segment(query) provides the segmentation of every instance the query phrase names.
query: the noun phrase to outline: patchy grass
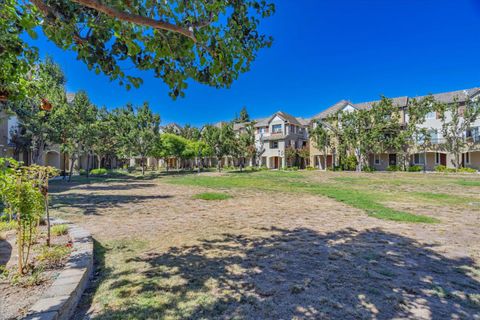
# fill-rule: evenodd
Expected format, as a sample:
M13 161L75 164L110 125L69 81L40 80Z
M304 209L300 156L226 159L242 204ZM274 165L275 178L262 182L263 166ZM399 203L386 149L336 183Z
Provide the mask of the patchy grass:
M291 192L310 193L325 196L364 211L369 215L377 218L395 221L418 223L433 223L438 222L438 219L422 215L396 210L383 205L381 201L387 199L386 194L379 192L374 192L353 187L343 181L339 183L334 180L323 182L316 182L308 180L304 173L296 172L264 172L244 174L227 174L220 176L187 176L177 177L167 180L171 183L185 185L192 185L217 189L234 188L251 188L269 191Z
M51 231L52 235L57 236L66 235L68 232L68 225L64 224L57 224L59 225L54 225L51 227Z
M228 194L223 193L209 192L203 192L205 193L200 193L193 196L194 199L198 199L202 200L213 201L224 200L232 198L232 196Z
M456 181L456 183L462 186L480 187L480 180L460 180Z

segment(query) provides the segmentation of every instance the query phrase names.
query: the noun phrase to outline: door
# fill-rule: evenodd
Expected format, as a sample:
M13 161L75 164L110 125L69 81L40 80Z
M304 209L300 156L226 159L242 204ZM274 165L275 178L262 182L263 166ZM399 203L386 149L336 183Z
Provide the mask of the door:
M279 157L274 157L274 169L278 169L279 167Z
M394 166L396 166L397 162L397 159L396 154L389 154L389 165Z
M446 154L441 153L440 156L440 164L444 166L448 165L447 164L447 158Z
M333 165L333 156L331 155L327 155L327 168L332 167Z

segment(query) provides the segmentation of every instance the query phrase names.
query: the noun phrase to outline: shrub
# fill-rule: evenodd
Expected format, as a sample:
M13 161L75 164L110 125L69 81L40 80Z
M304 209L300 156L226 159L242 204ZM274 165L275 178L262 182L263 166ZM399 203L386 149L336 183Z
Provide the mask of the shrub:
M17 224L15 220L10 220L12 221L0 221L0 233L1 231L5 231L14 230L16 228Z
M457 171L459 172L464 173L476 173L477 171L476 169L465 167L461 168Z
M97 169L93 169L90 171L90 175L94 175L98 176L101 175L106 175L108 172L108 170L104 168L99 168Z
M444 165L438 165L435 167L435 171L438 172L445 172L447 171L447 167Z
M65 259L70 253L70 248L65 245L54 245L50 246L42 246L37 256L37 260L43 264L46 268L50 268L62 266Z
M393 172L398 171L400 171L400 167L397 165L389 165L387 169L387 171Z
M136 169L136 167L134 166L128 166L127 169L128 174L129 173L133 173Z
M263 170L268 170L268 168L264 165L263 165L259 167L259 170L265 171Z
M417 165L413 165L415 166L410 166L408 169L409 172L421 172L423 170L423 166Z
M311 171L315 170L316 169L312 166L308 166L307 165L306 170Z
M363 172L375 172L376 170L374 167L366 166L364 167L363 168Z
M343 169L347 171L355 171L356 169L357 163L358 165L356 157L353 155L349 156L347 156L342 162Z
M51 233L55 236L59 236L64 235L68 233L68 225L64 224L60 224L52 226L51 231Z
M285 167L284 170L287 171L297 171L300 169L296 166L291 166L293 167Z
M82 176L86 175L86 170L82 169L79 170L79 175Z

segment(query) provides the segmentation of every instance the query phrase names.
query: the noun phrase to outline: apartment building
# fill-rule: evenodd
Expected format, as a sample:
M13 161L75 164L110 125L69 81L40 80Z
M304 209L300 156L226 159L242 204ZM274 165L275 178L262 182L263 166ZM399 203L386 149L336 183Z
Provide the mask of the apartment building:
M255 131L255 138L256 148L263 151L260 156L260 164L271 169L277 169L286 167L286 148L291 147L297 150L307 146L308 142L308 129L309 120L298 118L281 111L279 111L267 118L256 120L254 125Z
M442 123L439 117L435 112L431 112L427 116L424 123L419 126L425 128L429 131L431 144L426 150L413 150L414 154L410 160L410 165L418 165L425 166L426 170L434 170L436 166L443 165L450 168L454 167L452 155L445 151L442 145L445 141L441 134ZM468 147L462 155L462 166L480 170L480 119L477 119L470 129L465 132L463 137L468 142ZM357 103L352 103L346 100L342 100L324 111L314 116L312 119L311 127L315 127L315 120L320 120L325 119L330 115L340 112L351 112L356 110L369 109L381 101L376 101ZM453 103L458 102L460 106L465 105L467 101L480 98L480 88L473 88L471 89L435 94L433 96L435 100L444 103ZM314 143L310 143L310 150L311 162L316 168L325 169L325 163L328 168L338 164L338 157L334 154L334 150L327 150L325 155L323 151L316 149ZM378 154L370 154L368 160L369 166L378 170L385 170L391 165L397 165L399 160L395 151ZM394 106L399 108L401 122L408 123L408 108L411 97L398 97L392 99ZM447 122L452 117L447 112L446 116ZM428 96L415 97L415 99L422 99Z

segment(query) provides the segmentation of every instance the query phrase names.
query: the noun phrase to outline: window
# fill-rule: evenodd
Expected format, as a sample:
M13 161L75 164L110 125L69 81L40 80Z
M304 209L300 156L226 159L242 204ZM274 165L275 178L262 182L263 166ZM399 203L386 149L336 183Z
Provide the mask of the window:
M272 133L282 133L282 125L280 124L276 124L278 125L272 125Z
M380 163L380 155L376 154L374 154L374 163L375 165L379 165Z
M414 164L419 165L423 165L425 162L424 154L420 154L418 153L414 155Z
M278 149L278 141L271 141L270 144L270 148L273 149Z
M433 111L426 114L426 119L436 119L436 113L437 112Z
M440 156L441 158L440 153L437 152L435 156L435 164L440 164L441 160L440 158Z
M467 152L465 153L464 154L464 160L465 164L470 164L470 154L471 153Z

